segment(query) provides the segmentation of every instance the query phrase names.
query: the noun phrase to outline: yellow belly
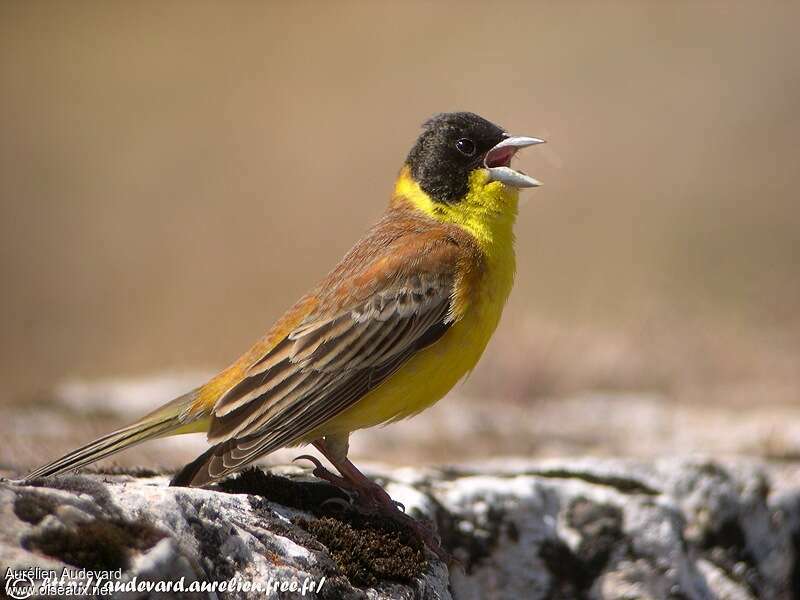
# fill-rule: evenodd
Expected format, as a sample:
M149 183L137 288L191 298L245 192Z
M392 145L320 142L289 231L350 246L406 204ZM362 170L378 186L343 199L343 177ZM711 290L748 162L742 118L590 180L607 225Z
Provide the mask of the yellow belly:
M490 265L480 286L481 292L474 295L474 300L460 320L453 325L441 339L412 358L392 376L350 408L329 421L305 438L311 440L324 436L338 435L409 417L429 407L442 398L464 376L474 368L496 328L513 282L513 254L499 264Z

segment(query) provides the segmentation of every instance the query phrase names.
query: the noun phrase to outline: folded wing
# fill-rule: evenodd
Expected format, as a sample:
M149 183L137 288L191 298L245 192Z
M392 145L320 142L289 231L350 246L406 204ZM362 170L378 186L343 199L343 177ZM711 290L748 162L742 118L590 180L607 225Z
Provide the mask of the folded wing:
M427 245L423 254L416 248L396 248L364 267L351 272L333 288L328 285L323 301L305 320L251 366L244 377L220 397L212 411L213 419L208 438L216 445L184 470L173 483L199 485L221 478L263 455L300 440L324 423L354 404L400 368L411 356L432 344L444 334L454 321L453 300L457 277L459 248L453 241Z

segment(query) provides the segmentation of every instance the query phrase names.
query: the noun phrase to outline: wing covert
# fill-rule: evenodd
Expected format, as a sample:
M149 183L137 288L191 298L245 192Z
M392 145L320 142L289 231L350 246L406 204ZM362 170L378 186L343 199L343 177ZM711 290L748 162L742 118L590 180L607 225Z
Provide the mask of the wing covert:
M366 273L373 285L368 297L350 288L343 303L340 290L334 290L325 303L250 367L244 378L219 397L213 411L214 417L208 438L226 449L209 463L210 474L219 477L262 454L292 443L356 402L398 369L415 353L438 340L453 323L452 302L456 280L457 246L441 244L421 259L406 261L401 255L394 265L379 264L380 273Z

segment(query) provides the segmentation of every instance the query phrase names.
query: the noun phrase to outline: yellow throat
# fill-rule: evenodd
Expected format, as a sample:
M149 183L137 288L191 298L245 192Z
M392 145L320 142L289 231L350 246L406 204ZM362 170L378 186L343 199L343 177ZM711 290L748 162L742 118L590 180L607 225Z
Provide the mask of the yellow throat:
M494 258L511 261L511 274L513 282L514 260L513 246L514 242L513 228L518 212L518 190L508 187L497 181L489 181L488 172L484 169L477 169L470 174L468 185L468 190L464 198L457 202L451 203L437 202L428 195L411 176L407 167L404 166L397 180L395 190L395 198L405 198L418 210L439 221L456 225L468 232L477 241L487 260L492 263Z

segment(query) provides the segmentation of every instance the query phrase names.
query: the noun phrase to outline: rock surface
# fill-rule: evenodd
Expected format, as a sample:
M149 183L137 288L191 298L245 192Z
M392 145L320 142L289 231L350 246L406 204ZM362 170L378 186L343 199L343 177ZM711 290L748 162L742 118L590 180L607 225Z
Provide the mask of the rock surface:
M696 461L636 462L587 460L489 463L473 468L370 471L412 515L433 519L445 545L462 564L450 569L421 548L415 538L396 524L346 508L339 490L312 480L300 469L285 469L279 476L252 469L216 488L205 490L167 487L167 476L145 472L72 475L24 484L0 480L0 566L26 571L41 583L43 569L60 574L64 566L115 572L120 584L183 580L183 593L157 591L135 594L119 591L109 597L270 598L581 599L789 599L800 596L800 488L772 489L771 471L764 466ZM234 590L189 591L191 582L226 582L234 580ZM15 594L30 584L30 577L17 572ZM298 589L280 591L294 581Z

